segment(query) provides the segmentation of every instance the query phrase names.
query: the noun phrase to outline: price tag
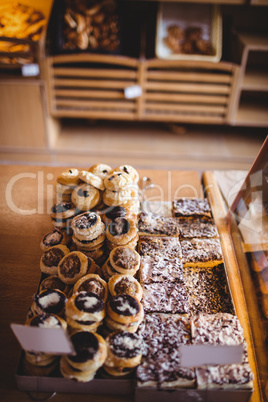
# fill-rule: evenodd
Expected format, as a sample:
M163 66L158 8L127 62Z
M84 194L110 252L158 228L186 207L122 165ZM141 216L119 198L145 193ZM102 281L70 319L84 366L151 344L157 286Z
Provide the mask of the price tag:
M22 75L26 77L37 76L40 74L39 65L37 64L26 64L21 67L22 72Z
M130 99L137 98L141 96L142 94L142 88L138 85L132 85L134 86L126 87L124 90L124 92L125 98Z
M72 344L66 332L61 328L49 328L33 327L25 325L11 324L11 328L13 332L20 344L23 350L31 352L41 352L51 354L75 354L74 349Z
M242 362L243 349L243 345L211 345L198 344L194 345L181 345L179 348L181 355L181 366L186 367L196 367L204 365L219 365L238 364Z

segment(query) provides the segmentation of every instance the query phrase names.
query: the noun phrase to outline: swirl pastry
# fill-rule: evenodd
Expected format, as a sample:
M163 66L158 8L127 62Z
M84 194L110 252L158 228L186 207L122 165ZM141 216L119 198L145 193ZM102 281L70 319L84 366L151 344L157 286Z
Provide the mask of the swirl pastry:
M135 297L140 301L142 298L143 293L142 288L139 282L131 275L127 275L115 274L109 279L108 286L109 291L112 296L114 296L122 294L128 294Z
M60 316L64 314L66 302L67 302L67 298L64 293L57 289L51 290L53 289L46 289L39 293L40 294L35 294L33 300L32 304L31 309L35 315L45 313L58 315Z
M88 267L88 260L86 256L82 252L78 251L73 251L68 254L61 259L58 265L58 275L62 282L68 285L72 285L79 279L87 273Z
M76 213L76 210L74 206L71 202L60 202L55 204L54 204L51 209L51 218L55 220L62 220L74 217Z
M72 220L71 226L75 235L76 239L81 240L94 240L104 233L105 227L104 223L101 220L100 216L96 212L92 211L88 211L78 215Z
M103 190L105 189L104 185L103 180L100 176L94 174L94 173L86 171L82 170L84 171L80 171L79 176L80 180L81 180L86 183L89 184L99 190Z
M95 175L99 176L103 181L107 175L113 171L112 167L106 164L98 163L99 164L94 164L94 165L90 167L88 171L94 174Z
M104 181L104 185L106 189L113 191L118 191L122 189L130 186L134 184L133 183L131 177L126 173L119 171L113 171L113 172L105 177Z
M135 274L138 270L140 266L140 255L132 248L128 246L120 246L113 248L109 256L110 262L114 270L118 272L118 273L125 274L135 275Z
M68 297L71 291L72 291L72 287L67 285L62 282L58 276L59 275L51 275L41 281L39 288L39 293L47 289L55 290L55 289L59 290L65 294Z
M40 260L40 268L42 272L47 274L49 275L53 275L57 274L58 270L58 265L61 259L65 256L70 252L68 248L66 246L62 245L57 245L59 246L54 246L49 248L45 251L43 253Z
M130 333L126 331L109 334L105 339L107 347L107 357L104 364L109 367L114 368L121 368L125 367L134 368L138 366L141 362L142 354L144 346L142 337L135 333Z
M118 171L120 171L125 173L129 175L130 176L133 183L137 184L139 180L139 175L136 169L130 165L120 165L113 170Z
M107 304L107 313L111 319L117 322L122 324L126 324L136 322L143 318L143 308L139 300L136 298L127 294L120 294L122 295L112 296Z
M78 185L80 180L79 179L79 172L77 169L73 168L71 168L61 173L60 176L57 177L57 183L59 183L65 186L69 186L74 187Z
M106 189L103 193L103 201L106 205L111 206L115 206L120 205L125 203L129 200L131 199L133 193L131 188L127 188L125 189L121 189L117 191L110 190Z
M100 193L98 189L94 187L89 184L84 183L77 186L73 191L71 196L71 200L78 210L83 211L87 211L93 208L99 203L100 199Z
M55 229L45 235L42 240L40 244L40 248L44 251L51 247L56 246L62 244L64 245L68 243L68 237L66 238L65 234L60 231L60 230Z
M76 353L74 355L62 356L60 363L60 369L63 376L70 379L74 379L78 381L87 382L92 379L93 379L96 372L103 364L107 356L107 348L106 343L102 337L99 334L85 331L80 331L71 335L70 339L74 347Z
M107 284L99 275L95 274L88 274L78 280L74 286L73 291L73 293L78 293L83 291L90 292L96 294L102 298L104 302L107 300L108 294L108 288Z
M113 244L121 245L125 245L128 243L137 236L138 231L134 221L130 219L122 218L117 218L113 220L112 220L107 227L106 232L107 239Z

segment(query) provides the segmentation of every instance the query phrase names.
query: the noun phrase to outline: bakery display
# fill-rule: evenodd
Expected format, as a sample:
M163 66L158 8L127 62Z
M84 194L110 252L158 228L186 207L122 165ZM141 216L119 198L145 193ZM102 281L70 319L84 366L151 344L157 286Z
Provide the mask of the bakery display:
M54 228L43 239L40 245L42 252L40 266L43 276L27 317L27 322L31 322L39 314L55 314L65 321L68 335L75 346L76 356L61 356L53 370L57 367L62 377L80 382L88 382L94 379L137 379L137 389L149 388L153 390L203 389L206 380L210 388L242 388L252 389L252 373L247 360L246 344L236 316L226 276L220 240L208 199L174 199L168 216L142 211L134 212L130 207L132 197L122 203L121 197L134 189L134 202L138 193L135 188L139 177L135 169L128 165L119 166L114 170L106 164L97 164L86 170L67 169L57 179L56 199L59 189L72 200L55 202L50 215ZM243 362L213 370L210 366L194 368L181 367L179 346L183 344L209 343L210 335L214 343L220 344L219 340L224 339L225 344L243 344L245 352ZM74 198L84 186L89 186L100 195L97 205L88 203L84 211L79 208ZM53 218L63 222L68 219L68 234L65 226L55 228ZM115 193L112 199L115 205L106 202L105 194ZM44 365L48 366L55 361L44 358ZM25 366L33 363L30 358L24 362ZM86 193L80 196L87 198Z

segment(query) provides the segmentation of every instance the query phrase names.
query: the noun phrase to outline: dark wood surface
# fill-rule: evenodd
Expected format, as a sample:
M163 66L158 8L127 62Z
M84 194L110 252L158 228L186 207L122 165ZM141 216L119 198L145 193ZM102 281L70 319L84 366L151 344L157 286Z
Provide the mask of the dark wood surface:
M10 328L11 323L23 324L29 307L39 282L41 272L39 266L41 254L40 243L44 235L50 231L52 227L49 216L49 209L52 205L53 191L57 176L67 168L55 167L1 165L0 195L1 193L0 210L1 215L0 226L1 289L0 298L0 359L1 363L0 388L0 401L28 401L32 399L26 392L18 391L15 379L16 370L21 350L17 340ZM145 170L139 172L141 177L145 176L150 177L157 186L154 190L146 192L147 197L159 201L172 200L174 196L194 196L199 197L203 196L199 173L192 171L151 171ZM133 401L135 396L114 396L94 395L94 402L103 401ZM90 399L88 395L57 394L53 397L53 401L72 401L77 397L82 402ZM40 397L46 397L43 393Z

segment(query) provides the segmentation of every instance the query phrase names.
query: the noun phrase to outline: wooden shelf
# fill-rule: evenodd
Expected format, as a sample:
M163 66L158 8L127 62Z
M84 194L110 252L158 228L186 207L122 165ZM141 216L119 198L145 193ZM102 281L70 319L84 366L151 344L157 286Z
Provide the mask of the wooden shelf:
M241 101L235 119L234 124L237 125L243 126L264 127L268 127L268 103L264 104L255 102L245 101Z
M242 84L241 86L242 90L253 91L268 91L268 71L266 71L258 69L247 69L247 70L243 78Z

